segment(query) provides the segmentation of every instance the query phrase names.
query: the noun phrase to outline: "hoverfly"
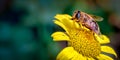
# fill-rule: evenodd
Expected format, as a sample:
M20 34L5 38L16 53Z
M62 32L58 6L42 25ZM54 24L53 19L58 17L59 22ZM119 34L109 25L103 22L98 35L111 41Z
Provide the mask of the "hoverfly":
M72 20L74 20L79 23L86 27L94 32L98 34L101 34L100 31L99 27L96 21L102 21L104 19L101 17L92 15L79 11L75 11L72 17Z

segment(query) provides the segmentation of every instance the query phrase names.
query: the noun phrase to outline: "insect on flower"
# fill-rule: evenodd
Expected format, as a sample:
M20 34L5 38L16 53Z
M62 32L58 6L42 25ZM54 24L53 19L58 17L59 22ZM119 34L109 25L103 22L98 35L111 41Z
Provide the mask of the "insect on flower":
M103 18L98 16L92 15L79 11L75 11L72 17L72 20L74 20L79 23L86 27L94 32L98 34L101 34L100 31L99 27L96 21L102 21L103 19Z
M57 14L55 17L54 23L64 29L64 33L63 31L59 31L55 32L50 36L53 37L53 41L66 41L68 43L66 47L57 55L56 60L113 60L117 58L117 54L115 53L114 49L107 45L110 43L110 40L106 35L100 34L99 27L96 22L95 18L94 17L96 16L91 16L88 14L78 11L75 12L77 13L74 13L73 17L67 14ZM99 34L101 35L98 35Z

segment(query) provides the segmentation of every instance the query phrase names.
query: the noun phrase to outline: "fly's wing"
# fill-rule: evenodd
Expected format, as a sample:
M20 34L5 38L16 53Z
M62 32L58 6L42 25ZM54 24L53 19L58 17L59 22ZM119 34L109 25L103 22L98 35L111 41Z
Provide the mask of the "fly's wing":
M96 21L103 21L103 18L99 16L88 14Z

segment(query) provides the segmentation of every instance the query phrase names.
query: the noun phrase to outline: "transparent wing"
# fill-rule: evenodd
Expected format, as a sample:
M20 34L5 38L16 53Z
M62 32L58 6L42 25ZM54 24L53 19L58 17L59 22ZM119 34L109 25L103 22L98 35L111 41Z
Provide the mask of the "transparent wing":
M103 21L103 18L99 16L88 14L94 19L96 20L94 21Z

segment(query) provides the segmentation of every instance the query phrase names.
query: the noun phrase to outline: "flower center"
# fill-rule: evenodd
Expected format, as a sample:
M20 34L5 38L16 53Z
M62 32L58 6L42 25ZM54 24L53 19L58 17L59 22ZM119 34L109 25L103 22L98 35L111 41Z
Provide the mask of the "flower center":
M94 57L99 55L101 51L100 44L99 42L95 40L93 33L94 32L84 30L80 29L82 30L79 30L75 31L77 30L72 30L71 34L70 32L70 37L71 41L68 43L70 47L71 45L76 51L84 56L89 57ZM76 32L77 32L77 33L76 34Z

